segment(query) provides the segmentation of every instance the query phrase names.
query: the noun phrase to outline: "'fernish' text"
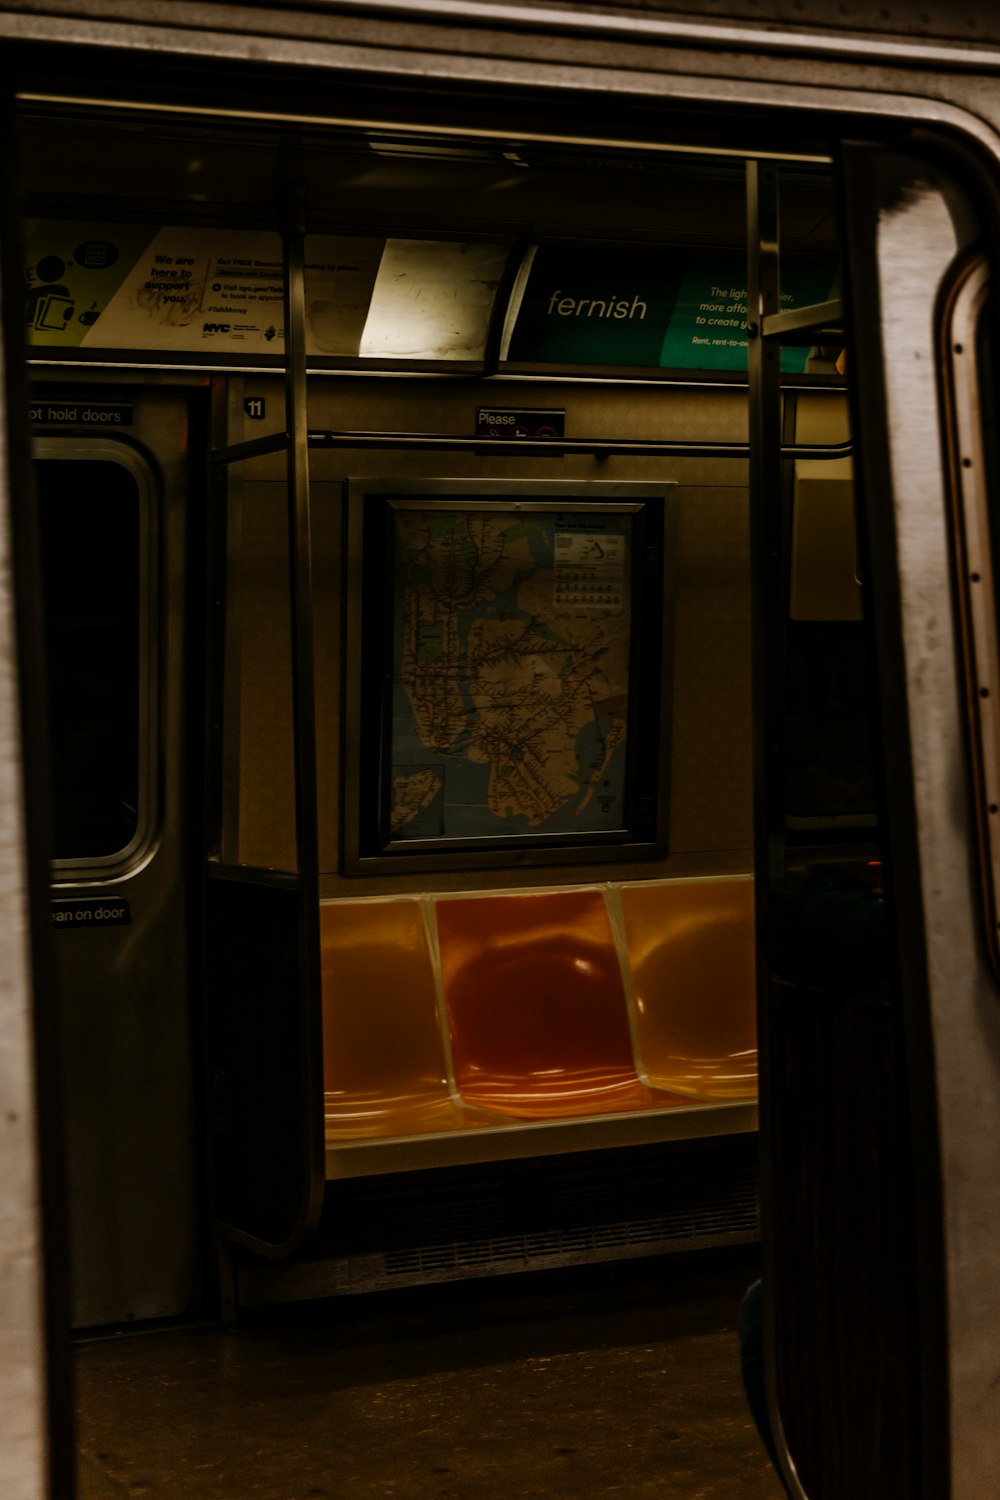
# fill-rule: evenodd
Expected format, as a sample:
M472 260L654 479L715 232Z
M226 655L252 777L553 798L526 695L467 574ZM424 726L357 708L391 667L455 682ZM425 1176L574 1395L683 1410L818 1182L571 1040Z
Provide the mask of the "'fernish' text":
M570 317L592 317L627 320L637 317L641 320L646 317L647 307L636 295L631 302L617 299L617 293L604 300L563 296L558 288L549 298L547 310L549 316Z

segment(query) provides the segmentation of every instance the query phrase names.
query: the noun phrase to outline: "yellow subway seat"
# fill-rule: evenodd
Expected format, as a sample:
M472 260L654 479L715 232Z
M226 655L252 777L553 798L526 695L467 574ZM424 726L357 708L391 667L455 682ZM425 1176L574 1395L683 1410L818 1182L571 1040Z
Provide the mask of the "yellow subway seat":
M754 912L753 883L749 878L731 877L682 881L652 882L619 887L636 1010L638 1046L645 1074L654 1087L706 1100L753 1099L757 1090Z
M549 1119L656 1107L659 1102L636 1076L618 957L602 891L586 889L438 900L436 906L442 970L457 1088L466 1102L520 1119Z
M466 1114L449 1091L434 977L419 901L364 901L325 902L320 909L323 1015L325 1116L328 1139L416 1134L463 1128Z

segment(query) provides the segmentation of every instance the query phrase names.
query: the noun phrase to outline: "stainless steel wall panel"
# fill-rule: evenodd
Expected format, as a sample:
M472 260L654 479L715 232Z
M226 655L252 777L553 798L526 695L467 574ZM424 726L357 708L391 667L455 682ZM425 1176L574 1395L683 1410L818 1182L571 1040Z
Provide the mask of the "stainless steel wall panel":
M62 1071L66 1108L75 1325L86 1326L175 1314L197 1306L205 1291L198 1221L199 1167L194 1140L195 1090L191 995L192 961L187 938L196 903L188 865L192 852L187 710L191 688L184 672L191 583L187 551L190 496L195 483L187 441L190 408L184 393L132 393L136 419L131 432L154 478L159 592L152 671L158 703L158 732L148 751L158 793L156 822L143 860L110 878L99 866L58 871L55 897L104 897L129 903L131 925L54 932L53 945L62 1024ZM78 428L68 448L76 449L87 435Z

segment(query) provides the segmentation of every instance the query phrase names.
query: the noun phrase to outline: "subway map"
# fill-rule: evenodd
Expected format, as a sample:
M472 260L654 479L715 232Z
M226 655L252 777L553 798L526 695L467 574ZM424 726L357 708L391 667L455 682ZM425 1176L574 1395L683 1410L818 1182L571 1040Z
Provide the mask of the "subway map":
M631 518L608 511L590 513L449 507L395 510L395 605L391 774L391 826L393 839L462 838L545 833L566 834L619 828L623 825L630 623Z

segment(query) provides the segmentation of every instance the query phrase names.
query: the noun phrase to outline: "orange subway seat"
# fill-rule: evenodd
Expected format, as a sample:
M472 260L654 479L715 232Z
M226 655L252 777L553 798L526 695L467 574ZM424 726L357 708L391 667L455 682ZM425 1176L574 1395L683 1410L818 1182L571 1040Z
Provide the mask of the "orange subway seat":
M325 1110L327 1139L414 1134L462 1128L467 1120L449 1089L433 970L420 902L410 900L324 902L320 908L323 1014Z
M645 1075L654 1086L706 1100L753 1099L757 1090L755 987L754 892L751 878L730 877L641 883L619 886L637 1015L638 1047Z
M557 1118L655 1107L658 1102L636 1075L618 957L602 891L587 888L566 892L519 893L492 897L438 899L436 906L442 972L457 1087L464 1100L521 1119Z

